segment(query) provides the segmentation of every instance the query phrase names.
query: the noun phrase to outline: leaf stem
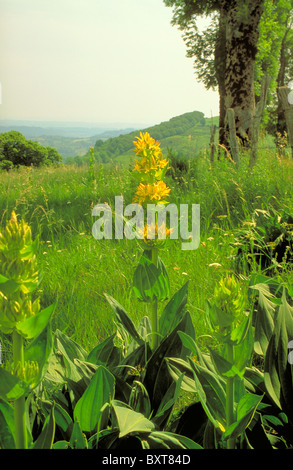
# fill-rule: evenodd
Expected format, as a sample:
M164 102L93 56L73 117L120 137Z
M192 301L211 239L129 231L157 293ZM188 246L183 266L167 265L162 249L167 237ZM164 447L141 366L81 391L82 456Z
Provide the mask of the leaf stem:
M154 299L151 306L152 310L151 315L152 335L152 349L156 349L158 345L158 314L157 310L158 304L157 299ZM158 266L158 249L159 248L155 247L152 250L152 262L157 268Z
M226 421L227 429L234 421L234 377L228 377L226 384ZM227 356L228 361L232 364L234 363L234 348L233 344L228 343L227 348ZM233 437L227 440L227 449L234 449L235 445L235 441Z
M27 438L26 425L25 402L25 396L23 395L15 401L14 406L15 434L16 448L19 449L27 449ZM14 366L17 370L22 371L24 364L24 356L23 337L18 333L14 329L13 336L13 356Z

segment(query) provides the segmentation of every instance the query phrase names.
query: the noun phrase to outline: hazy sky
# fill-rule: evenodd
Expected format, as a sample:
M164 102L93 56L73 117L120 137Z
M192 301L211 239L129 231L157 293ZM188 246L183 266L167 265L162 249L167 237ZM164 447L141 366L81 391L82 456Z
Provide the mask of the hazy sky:
M96 123L155 124L169 119L174 116L195 110L202 111L207 117L218 115L218 93L206 90L197 80L193 68L193 59L186 58L186 48L180 32L176 27L171 26L172 10L164 5L163 0L0 0L0 80L2 87L2 103L0 107L0 119L48 120Z

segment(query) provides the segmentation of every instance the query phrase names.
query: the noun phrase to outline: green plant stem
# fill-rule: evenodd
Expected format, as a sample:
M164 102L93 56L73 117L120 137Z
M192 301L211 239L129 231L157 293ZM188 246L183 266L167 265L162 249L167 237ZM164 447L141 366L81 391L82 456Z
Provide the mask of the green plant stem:
M26 425L25 402L25 397L23 394L19 399L15 400L14 407L15 433L16 449L27 449L27 438ZM24 356L23 337L15 331L13 333L13 359L15 368L18 364L21 371L24 366Z
M151 309L152 308L151 316L152 336L152 349L156 349L158 345L158 304L157 299L156 299L152 301ZM157 268L158 266L158 248L154 247L152 250L152 262Z
M234 421L234 377L228 377L226 385L226 419L227 429ZM232 364L234 363L234 349L233 344L228 343L227 348L227 356L228 361ZM235 445L235 440L231 437L227 442L227 449L234 449Z

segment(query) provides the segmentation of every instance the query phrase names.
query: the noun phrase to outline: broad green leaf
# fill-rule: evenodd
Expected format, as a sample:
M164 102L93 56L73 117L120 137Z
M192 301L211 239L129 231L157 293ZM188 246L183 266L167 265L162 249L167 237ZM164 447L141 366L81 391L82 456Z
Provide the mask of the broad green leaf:
M256 284L258 285L251 286L251 288L258 291L258 306L257 311L255 317L254 348L256 353L261 355L265 355L274 327L274 316L277 303L273 302L274 297L269 288L267 284Z
M99 366L85 361L79 361L81 360L75 358L74 363L77 367L82 375L84 383L89 384L94 374L97 370Z
M246 367L251 365L251 361L253 352L254 340L253 332L251 323L249 323L248 328L245 335L245 339L238 344L234 346L234 364L242 375L245 371Z
M274 331L273 332L268 346L265 357L264 372L264 380L267 392L269 396L278 407L282 410L281 401L280 403L281 395L281 388L280 375L283 371L280 371L279 360L279 355L283 356L282 351L284 348L284 342L286 346L286 354L287 352L288 342L288 338L286 334L285 323L285 319L283 315L279 311L276 319ZM284 370L284 363L280 369ZM285 341L284 336L286 336Z
M154 265L145 252L144 252L141 257L140 261L134 273L133 280L133 289L135 294L138 299L144 302L151 302L155 300L160 301L166 300L170 294L170 289L168 273L162 260L158 257L158 267Z
M201 352L194 339L189 335L184 332L178 330L178 334L184 346L189 350L190 350L193 355L197 357L201 365L205 365L205 361L203 356Z
M14 408L8 403L0 398L0 449L15 449L15 435L14 414Z
M282 299L275 322L275 327L269 344L266 352L264 368L264 379L267 392L269 396L281 410L283 410L293 420L293 407L292 403L293 383L293 368L288 359L289 332L292 334L293 321L292 316L292 309L287 302L284 291Z
M21 397L29 392L29 386L23 381L16 376L7 371L2 367L0 367L0 397L6 401L14 401Z
M152 328L150 319L148 316L144 316L141 320L137 330L141 338L145 341L150 341L151 334L152 332Z
M238 345L244 341L249 330L251 323L251 316L249 315L243 320L241 322L237 327L232 330L230 338L234 345Z
M57 350L63 354L68 360L72 361L76 358L82 360L86 360L88 353L82 346L74 341L64 333L57 329L55 332L55 337Z
M7 282L9 279L4 276L0 274L0 285Z
M119 436L120 438L127 435L131 433L151 432L155 427L153 423L149 420L142 414L132 410L131 408L123 403L113 399L112 403L112 407L114 411L117 420L117 424L119 429Z
M96 429L101 412L102 407L113 399L114 396L115 382L114 376L103 366L99 366L90 383L80 399L78 401L74 410L74 419L78 421L82 430L84 431L91 432Z
M165 413L170 410L178 399L181 389L182 382L184 377L183 373L178 379L176 382L173 382L167 391L160 405L154 418L155 421L158 425L158 418L164 417Z
M264 376L263 372L262 372L258 369L254 367L247 367L245 371L244 378L245 388L246 386L247 391L258 394L263 393L265 393Z
M173 296L164 308L159 320L159 332L163 337L175 328L177 324L181 321L187 302L188 298L188 282L185 283Z
M12 278L11 280L2 275L0 275L0 293L1 291L4 295L8 295L13 293L19 289L19 284L15 281Z
M185 357L187 352L186 348L182 344L181 340L178 334L178 331L182 331L192 336L194 335L194 329L189 312L186 313L181 321L173 331L163 340L147 362L145 369L145 374L143 382L148 391L154 412L157 411L165 394L172 382L165 358L170 357Z
M87 449L88 447L86 436L83 433L80 425L78 421L75 421L74 423L72 432L69 444L71 449Z
M223 436L224 439L233 438L237 437L244 432L251 422L258 406L261 401L263 397L254 394L246 393L240 400L237 407L236 414L236 421L231 425L227 428Z
M206 315L208 323L210 326L212 330L216 330L218 328L230 328L233 323L235 319L234 315L231 314L220 309L215 305L212 305L208 300L207 303L207 308Z
M131 392L129 400L129 404L133 410L142 413L144 416L149 417L151 413L151 405L148 393L146 389L140 381L136 380L133 383Z
M33 449L52 449L55 433L55 426L54 407L52 407L50 414L46 419L41 432L37 439L33 445Z
M209 419L211 420L215 427L223 429L225 427L226 413L225 411L226 407L226 400L225 381L221 379L218 375L212 372L206 368L190 360L190 363L194 373L195 383L197 392L203 407Z
M25 361L33 361L37 362L39 367L39 371L38 375L34 380L34 386L38 384L42 380L45 375L47 371L51 354L53 350L53 339L50 324L25 348L24 357Z
M96 346L89 354L87 358L87 361L97 365L103 365L106 367L110 365L117 365L119 361L119 352L118 348L114 344L114 339L116 336L116 332L114 334L107 338L101 343Z
M52 448L55 449L60 449L65 450L66 448L66 450L70 448L69 444L70 443L64 440L60 440L62 441L58 441L54 443Z
M185 436L174 433L163 431L153 431L144 439L143 444L143 449L193 449L203 449L201 446ZM178 464L183 464L182 455L181 453L176 455L177 458L181 457L181 460L177 460ZM187 463L187 460L184 461Z
M241 379L244 372L244 370L242 374L240 372L235 365L226 360L227 359L220 354L215 351L211 350L210 351L211 357L218 372L221 376L228 377L232 377L239 376Z
M137 370L138 366L141 368L144 368L149 357L151 353L148 343L140 345L130 353L123 359L121 361L115 372L115 375L120 377L125 383L129 377L129 372Z
M285 325L288 338L289 339L293 339L293 307L287 302L286 291L284 287L281 299L281 303L279 307L279 311L282 316L284 317L285 321Z
M67 412L62 406L57 403L55 403L54 408L54 413L56 425L62 429L62 431L66 433L71 425L73 425L73 422L70 416Z
M55 308L55 304L54 304L39 312L39 313L28 318L20 322L16 322L16 330L23 336L27 339L32 339L39 335L44 329L47 325L53 313Z
M138 344L143 344L143 340L142 339L139 335L133 323L125 309L113 298L107 294L104 294L111 307L115 313L117 319L123 326L134 340L136 340Z
M61 372L63 379L75 381L76 385L80 380L83 380L83 377L78 366L74 362L75 359L78 359L82 361L85 361L88 354L86 350L66 335L57 329L54 334L55 340L55 348L56 354L62 358L61 361L58 357L58 361L61 362L64 370L60 369L60 365L56 364L57 366L57 373ZM54 372L49 367L50 373Z
M190 393L191 392L195 393L196 391L195 382L192 368L191 368L190 364L181 358L166 358L166 362L168 366L169 372L174 381L178 381L181 376L183 376L181 384L182 391L183 390Z

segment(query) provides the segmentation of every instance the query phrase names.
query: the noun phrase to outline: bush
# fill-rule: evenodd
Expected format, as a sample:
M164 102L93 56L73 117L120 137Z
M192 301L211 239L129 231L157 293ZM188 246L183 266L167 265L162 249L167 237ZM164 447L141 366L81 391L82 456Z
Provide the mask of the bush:
M13 166L18 166L22 165L27 166L41 166L59 162L63 159L56 150L50 147L44 147L36 142L28 140L20 133L15 131L0 134L0 160L12 162Z
M13 169L14 166L12 162L8 160L3 160L1 161L0 162L0 172L1 170L6 171L8 171L12 169Z

